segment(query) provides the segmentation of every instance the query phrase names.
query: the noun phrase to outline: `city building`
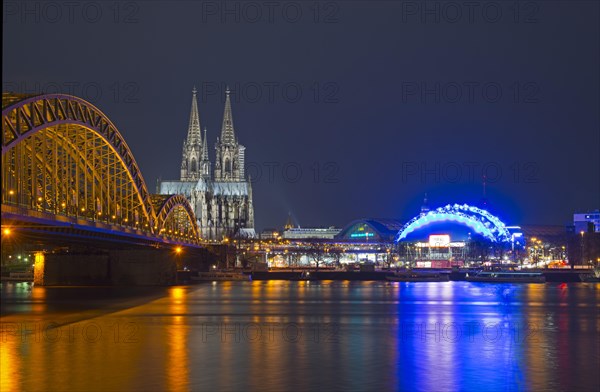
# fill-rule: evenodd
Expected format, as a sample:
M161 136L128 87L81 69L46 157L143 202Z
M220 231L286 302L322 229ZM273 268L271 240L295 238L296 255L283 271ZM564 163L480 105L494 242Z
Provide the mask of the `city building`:
M600 210L596 209L597 210L591 212L575 213L573 216L573 220L575 228L575 233L586 232L600 232Z
M407 260L414 261L414 266L422 268L447 268L455 266L463 266L467 253L467 242L463 241L451 241L451 236L448 234L432 234L424 241L417 241L408 246L406 246L403 253L407 256Z
M342 230L333 226L325 227L302 228L299 225L295 226L290 212L281 232L276 234L284 239L295 240L308 240L313 239L317 240L322 239L322 240L333 239ZM261 238L266 238L261 235Z
M534 238L538 239L545 243L558 244L564 244L568 235L567 228L562 225L530 225L527 224L519 226L521 234L525 239L525 243L529 243Z
M194 87L187 136L184 141L179 181L158 181L158 194L184 194L194 209L201 238L207 240L221 240L228 237L255 237L251 182L245 177L245 147L238 142L234 128L229 88L226 92L225 105L221 133L217 139L215 147L216 154L213 171L209 157L207 129L202 136L196 95L197 91Z
M262 230L259 236L260 239L269 240L276 240L282 237L280 233L277 229L271 228L267 228Z
M340 231L336 237L338 240L342 240L356 242L366 242L389 243L393 243L395 238L398 234L399 230L403 227L403 222L397 219L360 219L351 222Z
M332 226L327 228L311 228L289 227L284 230L282 237L285 239L332 239L342 230Z

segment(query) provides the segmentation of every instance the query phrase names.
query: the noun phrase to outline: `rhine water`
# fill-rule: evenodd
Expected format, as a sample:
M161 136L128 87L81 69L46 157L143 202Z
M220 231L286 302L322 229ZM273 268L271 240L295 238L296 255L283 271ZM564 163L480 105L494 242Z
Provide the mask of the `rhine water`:
M403 283L332 281L314 282L258 281L250 282L215 282L196 285L158 288L78 287L38 288L29 283L2 283L0 378L2 391L44 391L49 390L96 391L221 390L231 391L254 390L266 391L345 390L476 391L598 390L600 383L600 285L585 283L563 284L494 284L463 282L411 282Z

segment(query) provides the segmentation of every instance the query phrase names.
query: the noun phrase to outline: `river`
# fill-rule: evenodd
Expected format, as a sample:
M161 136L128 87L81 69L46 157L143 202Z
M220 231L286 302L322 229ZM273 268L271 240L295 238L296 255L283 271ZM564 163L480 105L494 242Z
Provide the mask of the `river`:
M409 282L403 283L332 281L312 282L258 281L250 282L215 282L189 286L138 288L108 287L35 287L29 283L2 283L0 374L1 391L63 391L256 390L265 391L344 390L477 391L597 390L600 386L600 285L588 283L558 284L494 284L463 282Z

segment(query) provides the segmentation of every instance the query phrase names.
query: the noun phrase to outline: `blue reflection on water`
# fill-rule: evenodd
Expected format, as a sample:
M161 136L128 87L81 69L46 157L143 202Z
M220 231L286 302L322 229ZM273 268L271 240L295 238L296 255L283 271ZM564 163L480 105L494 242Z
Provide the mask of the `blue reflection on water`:
M571 379L556 379L556 374L552 373L559 361L574 371L574 364L559 360L566 355L560 352L553 339L557 332L549 321L557 309L569 314L592 327L585 338L571 330L564 324L557 335L577 346L582 339L598 340L598 325L591 313L578 311L567 306L576 307L576 303L551 285L491 285L460 282L444 283L399 283L398 326L396 336L396 382L399 390L484 390L488 391L527 390L543 387L551 387L570 390L573 384L591 388L598 385L593 367L584 365L589 371L583 374L588 383ZM587 362L598 364L598 352L588 348L589 357L580 352L575 355L581 359L587 357ZM591 312L597 312L597 294L588 291L587 301L591 301Z

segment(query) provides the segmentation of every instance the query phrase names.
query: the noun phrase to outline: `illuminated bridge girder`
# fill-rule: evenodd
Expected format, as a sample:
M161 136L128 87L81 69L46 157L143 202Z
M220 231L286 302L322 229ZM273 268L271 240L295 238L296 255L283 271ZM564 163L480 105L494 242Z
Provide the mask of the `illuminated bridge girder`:
M198 229L194 213L187 199L182 195L152 195L152 200L154 207L157 212L157 223L158 228L157 233L168 238L185 238L191 241L199 241Z
M77 97L55 94L26 97L16 97L3 94L2 153L2 205L17 211L51 214L81 221L98 222L146 233L150 237L158 237L161 229L167 227L172 233L168 238L181 242L197 243L198 236L193 212L183 197L173 198L159 210L155 209L152 200L135 159L122 136L108 118L93 105Z

